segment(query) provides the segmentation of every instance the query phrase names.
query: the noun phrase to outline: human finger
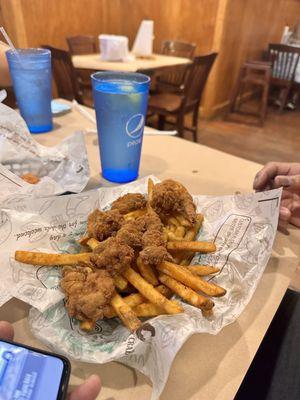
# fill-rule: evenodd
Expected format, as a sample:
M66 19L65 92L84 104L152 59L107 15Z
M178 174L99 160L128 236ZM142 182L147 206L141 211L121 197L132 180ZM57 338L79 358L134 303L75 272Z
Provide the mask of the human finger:
M291 212L288 208L284 207L280 207L279 214L279 218L281 221L285 221L288 222L291 217L292 213Z
M13 340L14 334L14 330L13 325L6 321L0 321L0 338L1 338L5 340Z
M96 375L91 375L88 379L69 394L68 399L69 400L95 400L100 392L101 388L101 382L100 378Z
M279 175L274 178L274 188L284 187L285 188L290 191L296 192L300 192L300 175L295 175L289 176Z
M289 221L291 224L297 227L300 227L300 216L296 215L298 216L294 216L292 215Z
M284 163L270 162L271 163L267 163L265 167L257 173L254 179L253 185L253 189L257 191L266 190L266 187L271 188L273 183L273 179L278 175L286 175L289 173L290 165L292 165L288 163Z

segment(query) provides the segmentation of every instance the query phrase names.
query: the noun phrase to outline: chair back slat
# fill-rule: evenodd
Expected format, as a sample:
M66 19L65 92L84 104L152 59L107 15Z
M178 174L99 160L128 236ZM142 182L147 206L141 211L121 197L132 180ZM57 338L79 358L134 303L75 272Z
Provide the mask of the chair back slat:
M58 96L66 99L71 100L75 99L80 102L82 102L74 68L72 62L70 54L66 51L46 45L41 47L51 50L52 65L53 77L57 87Z
M176 41L169 41L171 40L162 42L161 54L170 56L188 58L192 60L196 47L196 45L192 43ZM179 90L184 82L187 69L187 66L174 66L174 68L166 73L161 75L158 79L158 84L165 87L169 85L171 89L172 88Z
M210 53L212 54L201 56L195 57L192 65L188 67L188 71L185 85L184 94L183 107L187 109L199 106L201 99L202 94L204 90L206 82L208 77L217 55L217 53Z
M285 81L290 81L291 83L294 79L296 70L299 62L300 52L298 48L292 46L280 44L269 44L269 59L272 60L272 77L278 79Z
M96 39L94 36L88 35L77 35L79 36L74 36L66 38L70 53L73 55L91 54L97 52L97 46Z
M184 42L180 41L174 41L168 40L162 42L161 54L167 55L192 59L193 58L196 47L197 46L193 43Z

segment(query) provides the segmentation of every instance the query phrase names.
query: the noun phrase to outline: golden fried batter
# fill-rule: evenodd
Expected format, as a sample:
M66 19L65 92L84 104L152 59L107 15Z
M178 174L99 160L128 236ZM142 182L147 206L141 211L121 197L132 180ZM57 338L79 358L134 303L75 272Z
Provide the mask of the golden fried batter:
M90 267L76 266L68 266L63 268L63 277L61 281L61 286L66 295L66 307L70 316L82 321L89 320L95 322L99 319L102 319L104 315L104 310L109 304L113 295L115 290L113 280L107 271L103 270L94 270Z
M123 196L122 196L113 202L111 208L113 210L117 210L122 214L126 214L132 211L138 210L146 207L146 200L142 194L136 193L130 193Z
M111 210L103 212L97 209L92 213L88 217L87 227L88 235L98 240L98 241L102 241L111 236L114 236L121 227L124 220L123 216L119 212L118 210Z
M166 241L163 234L163 225L160 220L157 214L151 209L146 215L139 218L135 221L139 224L145 224L144 232L142 237L142 241L143 249L140 253L140 257L145 264L151 264L156 265L165 260L170 260L172 259L171 255L167 252L166 247Z
M173 180L169 179L154 186L152 197L151 205L161 219L167 218L175 213L179 213L186 217L188 221L192 224L194 224L196 220L196 207L191 196L183 185Z
M142 232L143 226L142 228L141 224L136 224L135 221L129 221L125 223L124 223L121 229L118 231L116 236L121 242L126 244L136 250L141 249L142 247Z
M118 273L120 273L133 262L134 256L134 250L129 246L116 237L108 238L103 245L99 245L94 251L91 257L91 261L95 266L97 268L106 270L112 276Z
M166 247L166 242L165 238L162 233L162 232L155 230L149 230L145 232L142 237L142 243L144 248L148 246L162 246Z
M153 245L155 246L148 246L143 249L140 253L140 256L142 260L145 264L157 265L164 261L171 261L173 260L171 256L168 252L166 248L162 246L157 246Z

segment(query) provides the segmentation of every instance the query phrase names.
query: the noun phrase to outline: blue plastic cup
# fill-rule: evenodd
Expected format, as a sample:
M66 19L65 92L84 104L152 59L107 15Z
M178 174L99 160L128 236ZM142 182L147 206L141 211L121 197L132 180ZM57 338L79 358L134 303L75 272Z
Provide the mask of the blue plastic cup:
M11 77L15 94L20 112L26 123L31 133L41 133L51 131L53 126L52 123L51 105L52 91L51 82L52 78L51 71L51 52L47 49L32 48L30 49L18 49L17 52L10 50L6 52Z
M96 113L98 135L102 172L104 178L112 182L123 183L135 180L138 176L145 120L146 116L150 79L147 75L136 73L98 72L91 75L92 80L94 101Z

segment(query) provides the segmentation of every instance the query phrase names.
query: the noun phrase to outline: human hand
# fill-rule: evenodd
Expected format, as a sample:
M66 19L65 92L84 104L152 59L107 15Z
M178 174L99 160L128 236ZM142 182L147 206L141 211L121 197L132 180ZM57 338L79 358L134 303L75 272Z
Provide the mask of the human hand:
M272 162L267 164L262 170L258 172L254 180L253 187L256 191L262 191L276 188L283 187L283 191L280 208L279 217L281 226L290 223L300 228L300 163L280 163Z
M101 389L101 383L100 378L96 375L92 375L82 384L80 385L68 395L68 400L95 400L99 393ZM5 321L0 321L0 338L7 340L13 340L14 332L13 326L9 323Z

